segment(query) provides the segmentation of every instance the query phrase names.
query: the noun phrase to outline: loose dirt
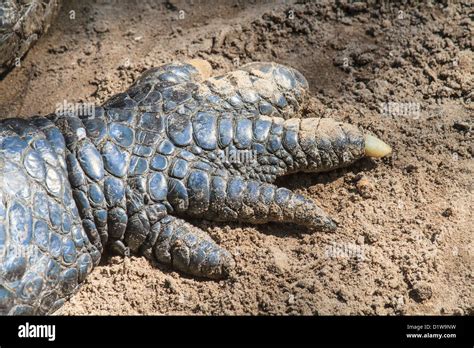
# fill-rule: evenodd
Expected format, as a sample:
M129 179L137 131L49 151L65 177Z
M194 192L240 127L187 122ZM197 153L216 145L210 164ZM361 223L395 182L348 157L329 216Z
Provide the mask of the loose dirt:
M473 169L473 42L472 7L468 1L445 1L415 5L363 4L336 4L324 1L307 2L201 1L85 1L66 2L49 31L27 55L20 66L0 81L0 117L51 113L63 101L101 103L113 94L122 91L147 68L175 60L205 57L218 74L250 61L274 61L296 67L307 77L314 97L302 116L330 117L354 124L375 134L393 147L393 157L381 161L363 160L349 168L326 174L304 174L282 179L279 184L314 197L337 221L340 227L335 233L315 233L290 225L271 224L259 226L190 221L208 232L235 256L237 267L229 279L217 282L190 278L139 257L105 258L89 277L79 292L60 310L59 314L315 314L323 315L446 314L473 314Z

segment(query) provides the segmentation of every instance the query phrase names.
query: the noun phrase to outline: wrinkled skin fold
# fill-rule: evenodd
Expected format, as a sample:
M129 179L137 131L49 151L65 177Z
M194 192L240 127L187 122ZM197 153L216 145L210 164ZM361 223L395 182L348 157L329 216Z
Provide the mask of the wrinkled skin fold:
M225 75L203 79L200 64L172 63L147 71L125 92L114 96L88 114L55 113L45 117L37 116L28 120L10 119L0 121L0 314L51 314L80 286L106 249L121 255L139 254L194 276L216 279L225 278L236 264L231 254L213 241L207 233L185 221L186 216L221 221L241 221L253 223L288 222L302 225L318 230L335 230L335 223L312 199L274 185L276 178L290 173L327 171L351 164L365 154L364 135L354 126L323 118L298 118L308 94L308 83L297 70L273 63L251 63Z

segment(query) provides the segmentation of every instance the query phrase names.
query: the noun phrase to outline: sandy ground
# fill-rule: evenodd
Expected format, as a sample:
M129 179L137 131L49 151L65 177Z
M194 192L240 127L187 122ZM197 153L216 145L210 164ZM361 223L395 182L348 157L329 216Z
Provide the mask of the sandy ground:
M174 60L196 57L208 59L218 74L250 61L276 61L298 68L309 80L314 99L303 116L328 116L355 124L374 133L394 147L393 157L381 161L363 160L350 168L323 175L297 175L281 180L279 184L310 195L335 217L341 227L334 234L312 233L296 226L273 224L259 226L191 221L206 230L235 256L237 267L229 279L218 282L190 278L139 257L125 259L104 257L102 264L93 271L80 291L60 310L59 314L357 314L474 314L472 285L473 201L473 29L468 1L446 1L429 6L338 5L324 2L221 1L216 4L201 0L161 3L146 1L67 1L51 29L28 54L19 67L0 81L0 117L51 113L60 102L103 102L111 95L123 90L147 68Z

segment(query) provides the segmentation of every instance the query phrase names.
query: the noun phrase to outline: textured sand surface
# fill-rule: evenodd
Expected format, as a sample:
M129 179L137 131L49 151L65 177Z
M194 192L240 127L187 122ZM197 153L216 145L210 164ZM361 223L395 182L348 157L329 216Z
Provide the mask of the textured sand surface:
M311 233L295 226L272 224L259 226L191 221L207 231L234 255L238 265L230 278L220 282L200 280L183 276L163 266L151 264L143 258L105 258L89 277L80 291L60 310L60 314L467 314L473 314L472 272L473 212L473 29L467 0L448 5L418 6L341 5L316 3L222 1L215 5L204 1L170 1L166 5L149 1L86 1L67 1L49 31L25 57L20 68L14 70L0 82L0 113L1 117L50 113L61 102L103 102L109 96L123 90L147 68L174 60L197 58L206 58L217 72L230 71L233 66L253 61L275 61L298 68L308 79L314 99L302 116L328 116L357 125L375 134L394 148L392 157L380 161L364 160L347 169L321 175L303 174L280 180L279 184L310 195L335 217L341 227L333 234Z

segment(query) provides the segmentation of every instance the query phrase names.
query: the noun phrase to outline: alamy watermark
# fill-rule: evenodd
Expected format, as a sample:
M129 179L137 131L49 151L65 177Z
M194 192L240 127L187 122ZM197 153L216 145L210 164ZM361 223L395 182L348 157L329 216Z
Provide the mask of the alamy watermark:
M383 116L390 117L401 117L412 118L416 120L420 118L420 114L421 108L420 103L416 102L380 102L379 105L379 111Z
M365 253L364 246L351 243L339 243L333 242L331 245L326 247L325 252L325 258L338 258L355 259L361 261L365 259Z
M38 248L33 244L29 244L27 245L17 245L8 247L4 245L0 247L0 259L7 259L5 258L14 259L23 258L28 259L33 257L38 254Z
M64 116L78 117L81 116L95 116L95 103L71 103L66 100L62 100L64 101L56 104L55 112L57 115Z
M258 163L257 157L258 155L256 150L247 150L231 149L228 147L224 150L219 150L217 153L216 163L233 164L238 163L248 165L257 165Z

